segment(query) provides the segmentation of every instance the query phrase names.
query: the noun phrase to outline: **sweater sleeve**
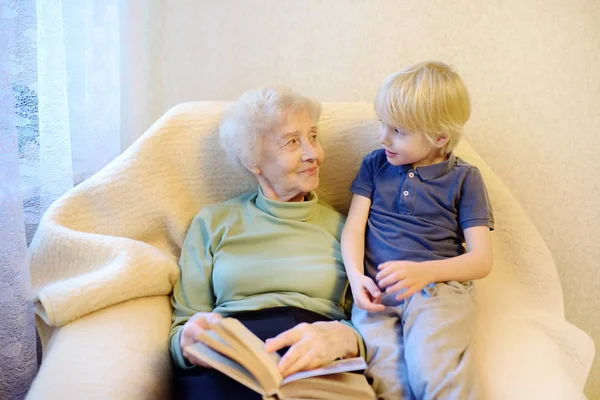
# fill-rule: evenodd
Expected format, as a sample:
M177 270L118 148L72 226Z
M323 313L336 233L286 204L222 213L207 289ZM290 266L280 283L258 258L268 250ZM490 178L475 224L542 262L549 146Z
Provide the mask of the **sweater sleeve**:
M193 366L186 361L182 354L180 346L180 338L183 325L195 314L199 312L211 312L214 308L214 297L211 279L213 265L212 260L212 241L209 223L210 215L202 210L193 220L184 241L179 262L180 274L174 286L171 302L174 308L170 337L170 351L175 365L180 368L192 368Z

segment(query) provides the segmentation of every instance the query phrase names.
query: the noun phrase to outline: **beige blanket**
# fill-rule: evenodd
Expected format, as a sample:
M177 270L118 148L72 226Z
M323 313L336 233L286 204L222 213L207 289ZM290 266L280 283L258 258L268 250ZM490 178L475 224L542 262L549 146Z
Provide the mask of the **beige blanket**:
M37 322L45 348L44 363L30 393L30 398L162 398L168 391L168 357L166 345L169 325L168 295L178 274L177 260L188 225L201 207L252 189L257 184L252 177L227 165L223 152L218 146L216 132L224 102L186 103L175 108L154 124L136 143L104 169L63 196L45 214L31 246L31 277L36 296ZM480 168L486 181L495 213L497 228L494 234L495 264L493 274L478 284L480 308L477 342L481 372L490 398L533 398L543 391L547 398L579 398L593 357L593 345L587 336L564 320L561 290L552 257L539 234L505 186L468 145L462 143L457 154ZM348 188L363 156L376 146L376 121L370 105L359 103L325 103L320 128L326 159L319 191L322 198L343 212L347 210L350 197ZM126 366L138 383L133 393L127 372ZM155 353L155 358L142 356L140 352ZM67 373L65 378L56 377L57 370ZM81 364L83 357L94 364Z

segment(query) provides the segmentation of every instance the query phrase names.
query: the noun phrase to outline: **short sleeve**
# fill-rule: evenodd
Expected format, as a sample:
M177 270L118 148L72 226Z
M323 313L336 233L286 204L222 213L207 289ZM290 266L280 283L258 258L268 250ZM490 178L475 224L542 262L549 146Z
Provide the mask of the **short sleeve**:
M363 159L362 163L356 176L352 184L350 189L352 193L356 194L372 199L374 188L373 179L374 181L373 171L375 170L373 165L375 160L374 154L372 153Z
M460 195L458 216L460 225L462 230L475 226L488 226L492 231L495 226L493 212L483 178L478 168L472 166L468 171L462 185Z

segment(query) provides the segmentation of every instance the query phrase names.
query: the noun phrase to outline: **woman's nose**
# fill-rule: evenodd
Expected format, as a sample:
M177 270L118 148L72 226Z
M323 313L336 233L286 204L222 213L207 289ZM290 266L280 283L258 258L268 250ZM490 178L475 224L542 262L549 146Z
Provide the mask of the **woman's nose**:
M313 160L317 158L317 150L316 146L309 142L304 144L303 153L303 157L304 161L306 161Z

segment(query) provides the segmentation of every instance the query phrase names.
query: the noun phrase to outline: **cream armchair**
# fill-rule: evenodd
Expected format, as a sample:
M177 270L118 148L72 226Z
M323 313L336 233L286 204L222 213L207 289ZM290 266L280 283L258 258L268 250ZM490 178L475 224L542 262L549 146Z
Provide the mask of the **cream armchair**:
M217 143L218 116L226 103L200 102L179 105L166 114L123 154L97 174L62 197L46 213L31 246L31 275L36 297L39 330L44 346L43 363L29 393L28 399L168 399L170 389L170 361L167 345L171 313L169 294L178 272L176 264L182 242L189 224L200 208L249 190L255 185L254 179L230 167ZM486 181L495 212L497 228L494 233L495 261L493 274L478 283L479 318L475 342L479 372L489 399L575 399L584 398L582 390L595 352L590 337L564 320L561 290L553 260L542 238L508 190L466 142L457 151L458 155L479 167ZM321 136L326 155L319 192L321 198L343 212L347 211L350 198L349 187L363 156L377 146L377 121L371 105L362 103L325 103L320 124Z

